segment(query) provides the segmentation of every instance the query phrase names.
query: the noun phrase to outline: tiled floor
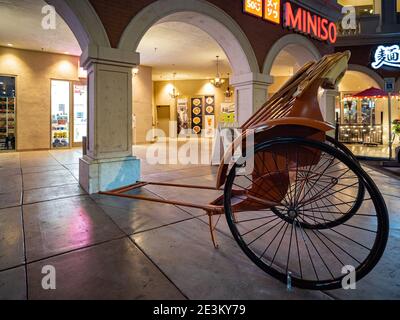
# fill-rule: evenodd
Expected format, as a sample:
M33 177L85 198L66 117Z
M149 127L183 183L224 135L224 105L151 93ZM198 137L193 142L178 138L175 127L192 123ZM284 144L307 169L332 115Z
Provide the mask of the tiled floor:
M359 156L375 158L389 158L389 146L387 145L369 146L357 144L346 144L346 145L355 155ZM397 143L393 145L393 155L394 157L395 153L396 148L400 146L398 143Z
M391 216L391 233L388 247L383 258L373 272L360 282L358 290L354 291L337 290L332 292L310 291L295 289L290 292L280 283L257 268L241 251L232 238L225 223L220 224L218 233L219 251L213 248L202 211L155 203L112 198L98 195L89 196L80 188L77 180L80 151L75 149L66 151L12 153L0 155L0 299L346 299L400 299L400 180L386 176L368 169L384 194ZM143 180L173 181L210 186L214 183L215 169L209 166L151 166L143 162ZM203 203L214 199L218 193L214 191L168 190L153 186L137 191L150 196ZM49 265L56 267L57 290L42 290L42 267ZM147 148L142 146L134 148L137 156L144 157Z

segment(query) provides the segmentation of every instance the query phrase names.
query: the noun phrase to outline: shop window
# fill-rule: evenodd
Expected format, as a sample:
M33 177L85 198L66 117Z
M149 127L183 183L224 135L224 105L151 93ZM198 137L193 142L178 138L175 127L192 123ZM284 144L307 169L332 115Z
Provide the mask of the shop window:
M340 141L346 144L355 155L364 157L375 158L389 158L389 138L391 132L392 136L393 150L400 146L400 96L395 96L390 98L391 104L391 115L389 112L389 102L388 97L383 96L361 97L355 97L355 95L345 94L342 93L341 105L337 111L337 119L338 137Z
M356 10L356 15L359 16L367 16L375 14L378 14L380 11L380 1L374 0L342 0L338 1L338 3L343 6L354 6Z
M70 147L70 81L51 80L51 106L52 144L52 148L66 148Z
M6 77L0 76L0 151L8 151L15 150L16 140L15 142L16 132L16 89L15 82L16 82L14 77Z
M73 95L74 103L74 123L73 127L74 131L73 137L74 137L73 141L74 145L82 143L83 138L87 133L87 86L83 84L74 84L74 97Z

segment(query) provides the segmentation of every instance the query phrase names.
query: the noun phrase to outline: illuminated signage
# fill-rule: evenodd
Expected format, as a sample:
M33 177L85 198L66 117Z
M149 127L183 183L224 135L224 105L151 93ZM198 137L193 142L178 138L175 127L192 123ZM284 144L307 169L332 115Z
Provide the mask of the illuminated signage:
M281 4L280 0L264 0L264 19L271 22L276 24L280 24L281 20Z
M332 44L336 42L337 38L337 27L335 23L318 15L314 14L307 10L297 6L293 7L292 3L286 2L282 5L280 0L243 0L244 8L244 12L276 24L281 24L281 8L284 8L283 19L283 26L300 33L305 34L322 41L326 41Z
M249 14L254 15L261 18L262 16L263 18L263 0L244 0L244 11Z
M396 68L400 68L400 47L399 45L387 46L381 46L383 45L379 46L375 52L374 56L374 60L372 64L371 65L374 69L378 69L384 66L394 67Z
M328 20L310 12L300 7L298 7L295 11L290 2L286 2L284 5L284 26L294 30L301 33L309 35L312 37L322 41L327 41L331 43L335 43L337 39L337 28L335 23Z

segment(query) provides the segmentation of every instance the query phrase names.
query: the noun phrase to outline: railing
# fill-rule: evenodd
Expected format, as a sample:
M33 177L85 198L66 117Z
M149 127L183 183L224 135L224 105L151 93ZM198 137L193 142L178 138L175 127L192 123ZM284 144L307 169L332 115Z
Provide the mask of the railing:
M383 145L383 125L379 124L378 125L356 124L337 124L338 135L339 141L344 143L351 144L379 145Z

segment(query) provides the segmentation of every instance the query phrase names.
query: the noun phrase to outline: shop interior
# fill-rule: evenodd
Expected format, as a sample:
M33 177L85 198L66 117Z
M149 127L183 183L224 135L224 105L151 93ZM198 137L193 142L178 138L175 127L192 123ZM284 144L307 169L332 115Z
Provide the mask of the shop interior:
M389 146L390 138L393 146L393 152L400 144L400 139L398 127L398 123L400 123L400 97L395 93L389 98L377 82L367 74L357 71L347 71L339 86L340 96L338 97L336 109L336 117L339 140L347 145L354 154L358 156L372 158L388 158L390 153ZM389 100L390 98L391 114L389 114Z
M137 49L141 56L141 66L134 71L133 96L133 136L135 144L140 144L153 142L163 137L184 139L191 137L213 138L217 127L235 126L236 122L235 113L234 90L228 81L232 71L229 60L225 52L209 34L197 27L183 22L168 21L158 23L151 27L143 37Z

